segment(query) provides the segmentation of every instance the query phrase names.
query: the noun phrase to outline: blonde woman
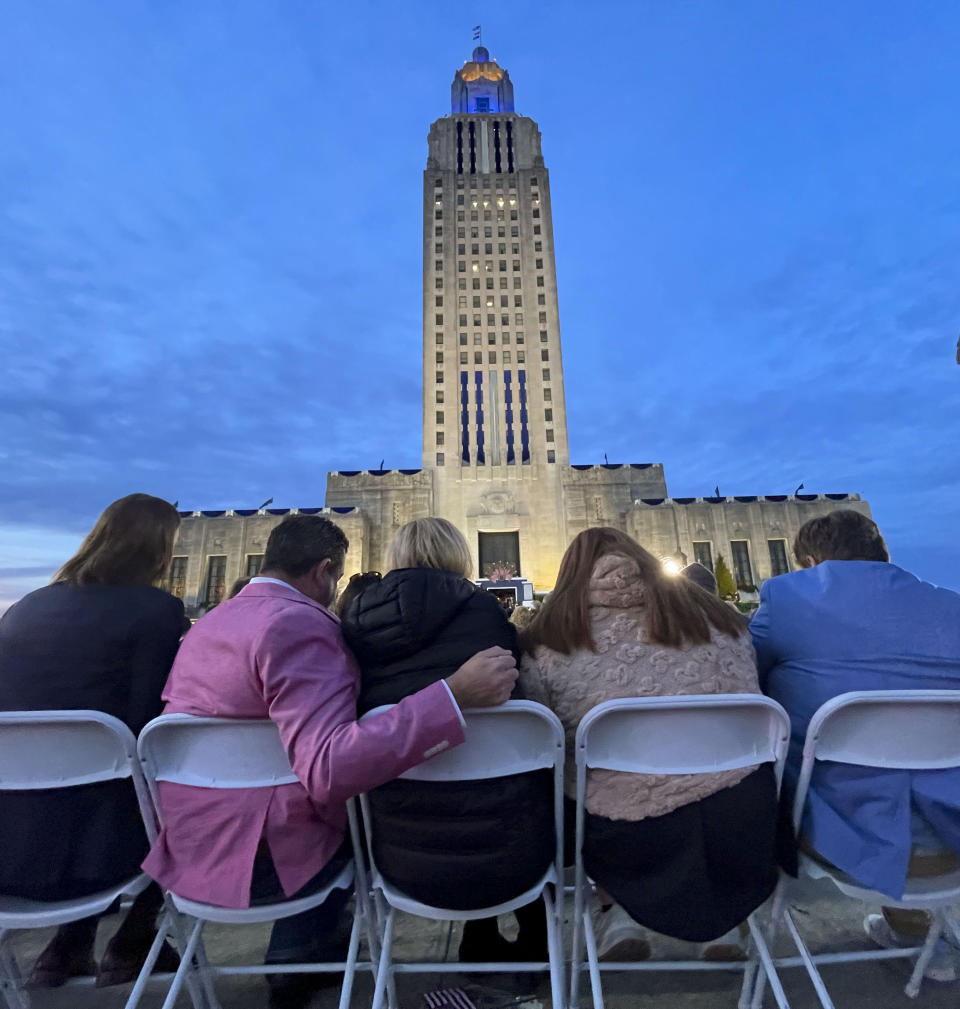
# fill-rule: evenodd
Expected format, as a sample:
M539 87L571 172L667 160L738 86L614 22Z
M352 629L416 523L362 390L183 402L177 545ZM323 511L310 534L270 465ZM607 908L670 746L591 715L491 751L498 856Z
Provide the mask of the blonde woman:
M590 771L586 789L587 826L584 855L587 872L604 890L594 914L599 948L611 960L648 957L649 946L636 922L676 938L713 944L701 953L710 960L739 957L736 926L770 894L776 881L775 839L776 789L771 767L697 775L657 776L605 771ZM520 681L528 697L550 706L563 722L568 740L566 792L571 799L576 791L574 740L579 721L594 706L610 699L664 695L759 692L753 648L741 617L691 580L666 574L658 560L625 534L613 528L594 528L577 535L562 559L556 586L522 636L524 652Z
M420 901L457 910L496 905L532 886L543 873L553 856L550 775L537 772L489 781L463 782L392 782L371 792L371 806L379 828L375 838L377 863L386 878ZM341 615L345 637L361 668L360 711L400 700L453 672L477 651L495 647L517 653L515 631L496 598L470 581L474 564L465 538L450 522L435 517L410 521L397 532L386 553L387 574L360 591ZM546 960L546 927L541 902L519 911L520 935L514 944L500 937L495 919L467 923L460 948L460 961Z
M64 564L49 586L36 590L12 606L0 620L0 710L95 709L118 717L136 734L162 710L161 694L185 626L182 602L156 586L166 574L180 522L178 512L167 502L145 494L131 494L110 504L73 557ZM104 889L135 874L148 848L133 788L128 782L110 781L75 788L31 793L0 793L0 893L47 901L75 898ZM62 926L36 961L30 981L34 987L56 987L72 976L96 973L98 986L121 983L135 977L154 936L153 922L161 901L160 889L152 885L139 897L108 946L97 971L92 957L98 917ZM175 969L176 956L169 947L162 951L158 969Z

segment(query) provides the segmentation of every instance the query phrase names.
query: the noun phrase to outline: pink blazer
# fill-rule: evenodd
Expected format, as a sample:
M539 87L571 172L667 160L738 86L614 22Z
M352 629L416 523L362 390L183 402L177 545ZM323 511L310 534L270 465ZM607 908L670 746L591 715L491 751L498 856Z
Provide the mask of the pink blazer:
M330 611L285 584L252 583L201 619L184 638L164 691L165 713L274 720L300 783L269 788L217 790L161 782L159 792L165 827L142 866L161 885L186 897L228 907L249 907L253 861L261 838L267 843L285 894L292 895L324 866L345 837L346 799L392 779L434 753L464 741L461 717L445 685L439 681L402 701L389 712L358 724L355 717L360 674L342 639L339 621Z

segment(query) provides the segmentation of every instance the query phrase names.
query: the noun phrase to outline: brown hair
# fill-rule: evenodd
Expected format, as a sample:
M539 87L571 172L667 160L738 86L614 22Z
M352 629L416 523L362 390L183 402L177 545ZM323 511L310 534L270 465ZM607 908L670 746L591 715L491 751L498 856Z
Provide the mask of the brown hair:
M673 648L686 644L704 644L709 642L712 628L735 638L744 632L744 624L737 613L688 579L667 574L657 559L624 533L612 528L601 527L584 530L571 543L562 559L556 585L521 637L521 645L528 652L540 644L567 655L578 649L597 650L592 634L589 607L589 587L594 567L600 558L614 553L634 561L645 590L646 640Z
M871 519L852 509L837 509L825 515L808 521L799 529L793 546L794 554L798 564L806 567L806 557L812 557L816 563L831 560L859 560L889 562L889 555L886 545L877 526Z
M53 581L84 585L150 585L160 581L171 559L174 541L180 524L179 514L169 502L147 494L135 493L114 501L102 513L74 556L65 563L55 575Z

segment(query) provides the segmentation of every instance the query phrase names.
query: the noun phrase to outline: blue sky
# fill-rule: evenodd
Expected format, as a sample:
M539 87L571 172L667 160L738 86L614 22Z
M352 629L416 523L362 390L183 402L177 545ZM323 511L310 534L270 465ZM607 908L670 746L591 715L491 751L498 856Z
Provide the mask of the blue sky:
M421 181L429 123L448 112L452 73L470 53L472 24L514 80L518 111L539 121L552 188L572 461L662 461L672 495L759 493L856 491L868 498L897 562L936 582L960 589L960 370L953 361L960 316L960 145L955 56L960 7L948 3L706 2L410 4L170 0L99 0L94 4L34 0L4 11L0 69L0 605L47 579L110 499L139 489L192 507L319 506L328 469L419 465Z

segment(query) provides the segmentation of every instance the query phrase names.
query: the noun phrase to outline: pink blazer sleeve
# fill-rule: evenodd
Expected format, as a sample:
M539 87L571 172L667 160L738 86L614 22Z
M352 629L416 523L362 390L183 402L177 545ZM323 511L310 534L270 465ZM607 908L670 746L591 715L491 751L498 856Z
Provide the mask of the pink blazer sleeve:
M357 723L356 702L359 691L359 672L343 641L338 624L324 614L312 611L306 617L296 609L286 618L272 622L257 648L257 667L271 719L278 725L292 768L317 803L341 803L352 796L383 784L438 752L463 741L464 735L459 712L443 682L438 682L404 699L389 712Z

